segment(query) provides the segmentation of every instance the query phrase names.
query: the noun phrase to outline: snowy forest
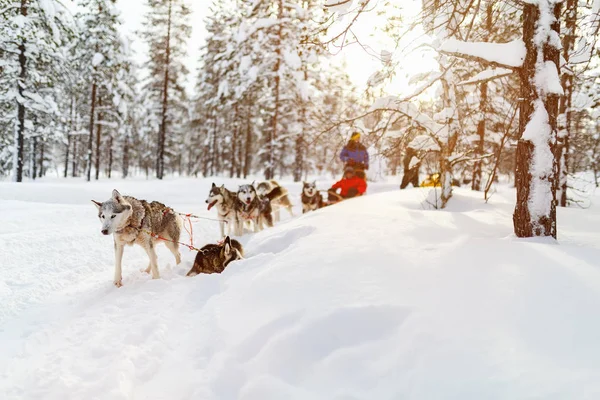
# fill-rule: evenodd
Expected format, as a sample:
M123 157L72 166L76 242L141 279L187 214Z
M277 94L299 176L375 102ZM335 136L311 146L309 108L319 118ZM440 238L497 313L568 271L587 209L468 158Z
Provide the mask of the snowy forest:
M52 174L89 180L143 176L161 179L166 176L291 177L297 182L311 175L340 173L339 151L352 131L361 131L364 145L377 157L381 175L406 176L413 169L440 174L441 188L435 205L443 208L452 195L452 184L466 186L488 197L492 183L506 178L518 188L514 220L516 236L556 236L556 208L577 201L568 196L569 183L581 172L592 172L597 186L600 178L600 138L598 120L600 62L597 44L600 4L598 0L479 1L305 0L216 0L207 5L207 17L202 21L193 20L188 0L147 0L142 28L132 38L122 33L123 17L112 0L80 0L70 5L58 0L0 0L0 176L20 182ZM195 70L188 70L185 63L192 27L203 23L207 32ZM360 68L361 59L378 59L378 65L361 85L351 80L347 67ZM145 43L147 54L135 54L130 44L136 40ZM348 48L357 48L359 55L351 59L343 56ZM380 49L366 43L374 36L382 38ZM395 90L391 83L400 81L402 90Z

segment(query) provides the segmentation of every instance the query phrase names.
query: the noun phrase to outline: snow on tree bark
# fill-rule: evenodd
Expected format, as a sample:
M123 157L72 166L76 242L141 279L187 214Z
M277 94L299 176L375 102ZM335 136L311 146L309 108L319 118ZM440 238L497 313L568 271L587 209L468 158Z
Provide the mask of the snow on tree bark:
M516 174L517 199L513 219L515 235L519 237L548 236L557 237L556 216L557 161L554 153L556 142L556 127L558 108L558 96L563 93L558 80L559 50L560 46L559 33L559 18L561 4L546 0L541 0L536 4L523 4L523 39L527 50L525 60L520 72L522 90L521 94L520 117L519 126L521 134L517 147Z

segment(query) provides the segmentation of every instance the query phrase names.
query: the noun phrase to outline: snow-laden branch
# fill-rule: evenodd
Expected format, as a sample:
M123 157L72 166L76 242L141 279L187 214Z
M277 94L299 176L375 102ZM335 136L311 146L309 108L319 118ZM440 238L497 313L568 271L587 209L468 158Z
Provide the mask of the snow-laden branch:
M389 96L377 99L371 107L371 110L381 109L399 112L400 113L406 116L428 131L428 133L439 138L447 138L448 134L448 127L438 123L428 116L420 111L413 103L402 101L395 96Z
M516 68L521 67L525 59L526 51L524 42L520 39L505 43L471 42L462 41L451 38L442 43L438 50L442 53L457 56L463 58L486 62L492 65L507 68Z
M491 68L480 72L471 78L457 83L457 86L468 85L472 84L473 85L482 83L497 79L511 75L514 71L510 69L502 68Z

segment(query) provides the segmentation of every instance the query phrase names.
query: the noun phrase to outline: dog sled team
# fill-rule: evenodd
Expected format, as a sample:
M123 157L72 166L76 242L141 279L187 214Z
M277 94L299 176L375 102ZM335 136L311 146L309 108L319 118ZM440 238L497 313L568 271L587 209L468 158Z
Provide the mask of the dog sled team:
M240 185L236 193L213 183L206 201L208 209L216 208L222 241L214 244L208 244L198 250L194 264L186 276L192 276L202 273L220 273L233 261L243 259L244 251L242 245L230 236L241 236L246 228L258 232L267 227L271 227L280 220L281 209L285 209L293 216L292 205L287 190L273 180L257 184ZM174 256L177 265L182 261L179 249L183 222L179 214L169 207L157 201L149 202L129 196L123 196L114 189L111 198L103 202L92 200L98 210L98 218L102 224L101 231L103 235L113 235L114 240L115 258L114 284L118 287L122 286L122 260L125 246L137 244L143 248L147 254L149 261L145 272L151 274L153 279L160 278L155 247L160 243L164 243ZM360 134L355 132L340 154L340 159L345 163L344 176L327 191L328 199L324 199L315 182L304 182L301 195L303 214L349 198L363 195L366 191L367 185L364 171L368 169L369 158L365 148L360 142Z

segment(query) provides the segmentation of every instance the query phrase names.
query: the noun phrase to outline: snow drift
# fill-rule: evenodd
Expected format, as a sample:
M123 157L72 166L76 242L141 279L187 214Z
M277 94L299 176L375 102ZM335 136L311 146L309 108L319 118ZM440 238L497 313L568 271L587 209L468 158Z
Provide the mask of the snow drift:
M496 193L488 205L469 191L457 189L447 211L424 211L417 206L427 193L419 189L372 194L390 188L384 184L370 185L370 195L283 222L274 228L243 238L248 258L231 264L223 274L185 278L195 254L184 251L184 262L175 268L165 248L159 251L160 280L153 280L137 270L147 265L141 248L125 250L123 288L112 287L112 243L100 235L93 205L82 202L108 196L113 183L89 185L4 185L0 189L0 249L2 256L0 335L0 398L5 399L200 399L204 400L333 399L596 399L600 394L600 267L600 210L560 209L561 243L514 239L511 233L512 191ZM127 182L117 187L128 194L161 200L172 206L200 213L211 181L184 180L160 182ZM215 240L219 229L206 221L195 225L196 243ZM298 206L299 185L288 185Z

